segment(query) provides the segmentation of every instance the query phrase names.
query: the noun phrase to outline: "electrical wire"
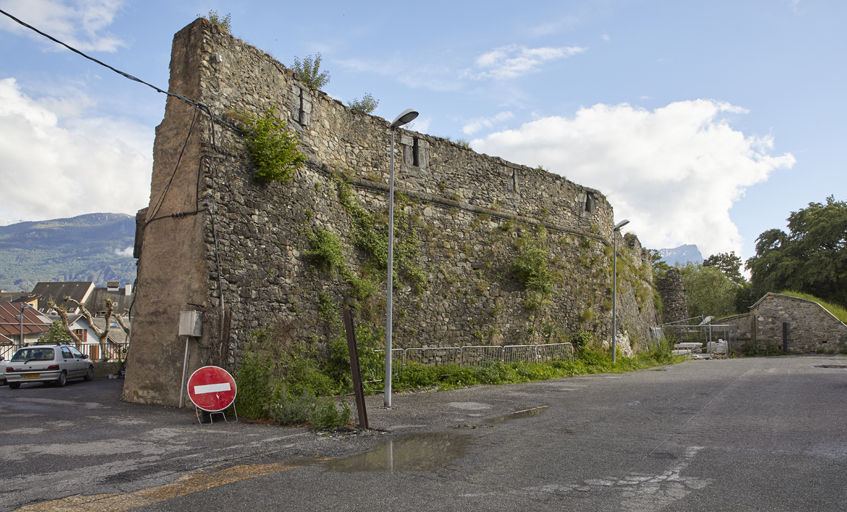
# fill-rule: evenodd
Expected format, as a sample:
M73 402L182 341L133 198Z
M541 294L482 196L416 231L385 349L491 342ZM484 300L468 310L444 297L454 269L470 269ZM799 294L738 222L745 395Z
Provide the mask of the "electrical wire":
M222 319L225 314L224 299L221 280L220 260L214 218L214 212L212 208L201 209L199 203L199 190L201 174L201 168L198 168L198 174L196 186L195 211L189 212L181 212L157 217L175 176L193 130L197 120L198 111L205 112L213 122L210 123L211 137L211 145L214 150L227 156L237 156L217 148L214 126L216 122L239 133L240 131L237 126L213 114L210 106L182 95L177 94L166 91L90 56L54 37L26 23L0 8L0 13L23 26L83 57L112 71L130 80L147 86L158 92L181 100L195 107L194 116L174 170L153 211L150 219L141 226L142 232L152 221L168 218L181 218L207 211L212 217L212 227L215 240L215 251ZM135 302L135 297L130 307L130 319L132 316L132 307ZM210 352L206 362L211 356L212 352L210 347ZM235 352L237 359L237 338Z
M0 12L17 23L47 38L77 54L102 66L130 80L140 83L149 87L160 93L177 98L197 106L204 106L208 108L208 106L184 96L166 91L129 74L117 69L78 50L54 37L26 23L12 15L0 9Z

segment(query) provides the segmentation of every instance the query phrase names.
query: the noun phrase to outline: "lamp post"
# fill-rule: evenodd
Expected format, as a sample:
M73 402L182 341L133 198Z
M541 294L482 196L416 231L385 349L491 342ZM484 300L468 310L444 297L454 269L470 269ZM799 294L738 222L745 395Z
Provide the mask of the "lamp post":
M407 109L397 116L390 126L391 136L391 149L390 166L388 240L387 283L387 304L386 337L384 395L384 407L391 408L392 360L392 331L393 275L394 204L394 160L395 130L415 119L419 114L415 109Z
M625 219L614 226L613 235L613 282L613 327L612 332L613 342L612 346L613 350L613 363L616 363L616 309L617 299L616 301L617 289L616 280L617 274L616 270L617 248L617 239L616 234L621 228L630 222Z

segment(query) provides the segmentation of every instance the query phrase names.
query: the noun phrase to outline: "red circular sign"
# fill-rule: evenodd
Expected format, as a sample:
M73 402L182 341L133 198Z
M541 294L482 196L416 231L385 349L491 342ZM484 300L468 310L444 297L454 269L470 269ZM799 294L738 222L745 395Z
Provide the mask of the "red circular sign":
M217 412L222 411L231 405L236 397L237 391L235 380L226 370L215 366L206 366L195 371L188 380L188 391L189 397L196 407L209 412Z

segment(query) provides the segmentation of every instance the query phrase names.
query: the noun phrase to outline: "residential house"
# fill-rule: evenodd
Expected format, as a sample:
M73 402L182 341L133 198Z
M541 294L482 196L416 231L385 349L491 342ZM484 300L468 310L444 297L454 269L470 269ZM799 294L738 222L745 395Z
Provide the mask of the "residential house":
M15 303L6 302L0 304L0 335L12 341L15 348L34 343L42 336L48 332L52 324L51 320L24 302Z
M38 282L33 289L32 294L41 296L43 300L39 302L40 310L45 313L49 311L48 299L52 299L57 306L65 306L70 314L80 313L79 308L73 302L64 302L64 297L68 297L77 301L84 305L95 289L94 282Z
M109 281L106 287L96 287L91 294L85 303L86 308L94 316L104 316L106 312L106 307L105 298L107 297L111 299L114 305L113 314L122 314L130 308L134 299L134 294L132 290L132 284L126 283L123 288L118 281Z

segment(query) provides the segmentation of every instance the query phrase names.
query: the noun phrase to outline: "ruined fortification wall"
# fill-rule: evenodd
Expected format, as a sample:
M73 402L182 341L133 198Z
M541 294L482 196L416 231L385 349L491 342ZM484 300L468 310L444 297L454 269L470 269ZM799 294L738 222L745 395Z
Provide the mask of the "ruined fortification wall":
M680 270L677 268L669 268L664 277L659 278L655 284L662 301L662 323L668 323L682 321L689 317L687 308L687 304L684 287Z
M281 328L297 341L320 343L339 333L337 308L344 303L354 306L359 324L384 325L385 305L384 239L387 235L387 200L390 140L389 123L383 119L354 112L320 91L311 90L273 58L199 19L174 36L170 91L203 103L200 109L171 96L155 142L153 181L140 254L134 332L124 397L132 401L169 404L177 402L185 339L178 336L179 310L192 309L204 312L204 336L190 341L190 371L205 363L232 365L236 351L257 328ZM610 340L613 209L599 191L586 188L553 174L484 155L442 139L406 130L397 130L395 263L398 275L394 298L394 344L399 347L542 343L587 329L599 340ZM258 182L253 176L253 166L238 128L245 117L262 114L273 107L299 135L308 161L288 184ZM635 340L646 340L647 328L656 323L649 256L634 236L619 240L619 328ZM550 267L551 292L540 299L518 281L512 267L516 257L532 248L539 250ZM333 266L315 253L326 255L327 237L339 241Z

